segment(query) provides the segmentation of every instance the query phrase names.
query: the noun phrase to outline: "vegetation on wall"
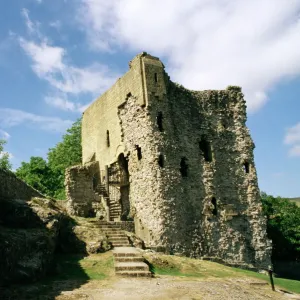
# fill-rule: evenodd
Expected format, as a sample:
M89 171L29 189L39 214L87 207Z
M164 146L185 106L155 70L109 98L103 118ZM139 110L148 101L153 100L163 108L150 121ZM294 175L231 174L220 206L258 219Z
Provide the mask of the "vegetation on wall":
M272 241L273 245L272 256L272 260L300 260L300 208L294 203L285 198L269 196L265 193L261 193L264 212L267 218L267 230L268 236Z
M29 162L22 162L21 167L17 169L16 174L17 176L42 193L48 196L58 199L65 199L64 179L65 169L73 165L81 164L81 119L78 119L67 131L67 133L62 137L62 141L57 144L54 148L49 149L48 155L48 161L46 161L41 157L31 157Z
M9 160L9 153L4 151L4 145L6 144L6 140L2 139L0 139L0 169L9 170L11 170L12 166Z

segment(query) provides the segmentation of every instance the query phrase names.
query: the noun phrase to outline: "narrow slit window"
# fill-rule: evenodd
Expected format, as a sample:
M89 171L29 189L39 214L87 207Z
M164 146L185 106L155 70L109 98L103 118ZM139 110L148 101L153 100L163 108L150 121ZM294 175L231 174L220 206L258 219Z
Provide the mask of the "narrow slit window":
M244 170L246 174L250 173L250 166L249 162L245 161L247 162L244 162Z
M138 160L141 160L142 158L142 153L141 146L140 148L137 144L135 147L136 148Z
M160 154L158 158L158 163L161 168L165 167L164 166L164 155L162 154Z
M163 130L163 116L162 112L158 112L157 119L157 125L160 131L162 132Z
M158 77L157 73L154 73L154 80L156 84L158 81Z
M218 211L217 210L217 201L215 197L213 197L211 201L211 202L213 206L212 214L215 216L217 216Z
M107 147L110 147L110 141L109 130L107 130L106 135L106 141Z
M202 138L199 144L200 148L201 152L202 151L205 161L210 162L212 161L212 152L210 143L206 140L207 139Z
M180 167L180 172L182 176L183 177L187 177L188 175L188 168L187 159L184 157L181 158Z

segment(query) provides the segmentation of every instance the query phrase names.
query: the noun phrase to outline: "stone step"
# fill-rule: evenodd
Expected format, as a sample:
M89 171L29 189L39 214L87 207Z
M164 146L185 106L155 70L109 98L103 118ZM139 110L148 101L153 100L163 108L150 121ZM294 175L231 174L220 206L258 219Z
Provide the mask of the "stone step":
M120 230L121 230L121 229L119 225L101 225L101 228L104 229L105 229Z
M117 240L124 240L124 239L128 240L128 237L122 233L121 233L117 235L106 234L108 235L106 236L110 239Z
M117 276L128 277L152 277L152 275L150 271L131 271L125 270L127 271L117 271L116 274Z
M128 241L128 240L127 236L109 236L110 241L111 240L118 241L124 241L124 240Z
M129 242L125 243L126 242L122 243L112 243L112 246L115 247L130 247L130 243Z
M142 257L137 257L139 256L131 257L124 257L118 256L114 258L115 262L143 262L146 260Z
M113 243L127 243L128 242L128 238L114 239L116 238L109 238L109 242L110 241Z
M105 234L108 236L112 236L114 237L117 236L115 237L120 236L125 236L127 235L120 231L105 231Z
M143 262L116 262L115 264L115 268L116 272L121 271L149 271L149 268L147 264Z
M125 247L115 247L115 250L114 248L113 253L114 257L140 257L141 255L140 251L133 247L129 246Z

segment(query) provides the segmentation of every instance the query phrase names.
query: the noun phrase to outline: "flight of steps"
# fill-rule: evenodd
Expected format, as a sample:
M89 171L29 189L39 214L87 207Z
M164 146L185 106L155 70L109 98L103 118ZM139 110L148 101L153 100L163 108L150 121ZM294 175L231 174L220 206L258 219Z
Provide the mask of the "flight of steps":
M116 275L134 277L151 277L152 275L147 264L145 263L140 251L134 247L130 245L128 238L125 233L121 228L119 222L100 222L101 229L104 231L112 245L114 247L113 252L115 264L115 271Z
M115 201L112 199L110 199L109 202L109 211L110 221L120 220L121 212L122 214L122 209L120 204L119 201Z
M133 247L118 247L113 250L113 252L115 263L115 271L116 275L130 277L152 277L152 273L149 270L149 266L145 263L140 251Z
M119 221L121 216L122 210L120 202L110 198L104 184L98 184L96 188L95 187L95 192L99 195L101 195L105 199L108 204L109 208L109 217L110 221Z

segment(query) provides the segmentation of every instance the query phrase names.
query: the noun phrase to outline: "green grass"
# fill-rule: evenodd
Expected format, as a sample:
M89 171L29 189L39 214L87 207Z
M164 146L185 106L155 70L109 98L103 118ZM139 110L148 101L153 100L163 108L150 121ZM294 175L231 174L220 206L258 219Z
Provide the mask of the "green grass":
M287 279L281 278L277 278L273 276L275 286L277 286L283 289L297 293L300 293L300 281ZM246 275L250 277L253 277L259 279L264 280L269 282L269 277L263 274L258 273L246 270L241 269L233 268L237 273L241 273Z
M112 255L104 254L100 254L92 255L88 257L84 257L76 255L60 255L56 257L56 261L58 268L57 274L53 275L53 279L58 280L101 280L110 277L113 272L114 264Z
M208 278L244 278L248 277L266 281L269 282L269 278L268 275L262 274L256 272L225 266L224 265L208 261L204 261L183 257L171 256L154 254L156 255L144 255L149 262L151 271L158 275L164 275L181 277ZM280 289L286 290L291 292L300 293L300 281L274 277L275 286Z

